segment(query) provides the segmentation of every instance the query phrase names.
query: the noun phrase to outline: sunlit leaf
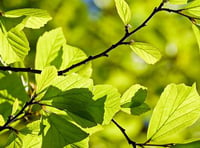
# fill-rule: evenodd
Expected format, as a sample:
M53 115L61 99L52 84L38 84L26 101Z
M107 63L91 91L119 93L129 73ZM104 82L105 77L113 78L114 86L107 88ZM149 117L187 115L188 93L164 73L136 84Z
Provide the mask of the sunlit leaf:
M187 4L187 1L189 0L168 0L170 3L175 4Z
M24 27L36 29L41 27L45 25L48 21L52 19L50 15L47 12L47 11L41 9L29 8L25 8L23 9L19 9L8 11L3 13L5 17L14 18L24 16L26 16L22 23L23 23Z
M200 117L200 97L196 90L196 86L195 84L191 87L183 85L185 84L174 85L176 84L171 84L166 87L159 100L153 112L148 130L147 139L152 141L159 142L171 142L173 143L175 141L169 141L170 137L171 137L178 132L191 125Z
M90 127L103 122L104 112L104 107L105 97L98 98L98 100L93 100L93 96L91 92L88 89L84 88L76 88L65 91L62 91L55 87L49 87L49 88L46 93L42 99L44 103L46 99L51 101L51 105L59 109L66 111L73 119L75 121L83 127Z
M125 0L115 0L115 4L117 9L117 11L124 24L126 25L130 22L131 18L131 11L128 4L127 4Z
M35 65L36 69L41 69L41 70L48 66L53 65L57 67L58 68L60 67L62 60L61 61L57 60L56 62L58 63L51 63L59 56L60 58L60 53L62 56L62 47L66 42L64 35L61 28L57 28L57 29L52 30L43 34L39 39L37 43L37 47L36 56Z
M3 117L0 113L0 126L2 126L5 122Z
M200 27L196 26L197 25L192 24L192 28L194 32L195 36L197 40L197 43L199 47L199 51L200 49Z
M12 113L10 114L14 115L17 111L19 107L19 103L18 99L15 99L14 104L13 102Z
M41 147L42 141L42 136L38 134L40 130L40 120L36 120L38 121L35 121L26 125L24 128L19 130L17 134L14 132L12 132L9 136L7 143L5 147L8 148L36 148Z
M131 114L135 115L139 115L149 110L150 109L147 104L144 103L144 102L146 98L147 92L146 88L138 84L131 86L128 90L127 89L123 95L122 94L121 103L122 111L124 111Z
M25 57L28 53L30 49L29 47L29 43L26 37L26 36L23 31L22 31L17 28L13 28L7 32L3 32L0 28L0 54L2 58L5 63L9 64L20 61L23 61Z
M79 48L68 45L64 45L63 48L63 55L62 57L63 61L61 65L60 70L62 70L71 66L81 61L86 59L87 57L85 53L80 49ZM78 67L71 70L70 73L74 72L78 73L83 76L86 77L90 77L92 73L91 63L89 62L90 63L85 63L82 65ZM69 72L68 73L69 75Z
M66 148L89 148L89 138L87 138L79 142L71 144L65 147Z
M38 76L37 83L37 87L36 89L37 93L40 92L52 84L53 84L53 80L55 79L57 75L57 71L55 67L53 66L49 66L51 67L47 67L42 71L41 75Z
M78 74L74 73L70 74L66 75L68 76L62 76L56 77L56 78L52 85L58 88L63 91L64 91L74 88L90 88L88 89L92 88L93 84L93 80L88 78L83 77Z
M134 43L132 44L134 45L130 45L131 49L139 56L147 63L149 64L153 64L157 62L161 57L161 55L158 49L147 43L136 42Z
M94 91L92 91L94 95L93 99L95 100L99 100L97 99L105 97L106 99L105 104L104 102L105 106L104 116L104 120L103 124L109 124L114 115L120 110L120 95L117 89L110 85L96 85L93 90Z
M195 18L200 18L200 0L195 0L193 1L192 1L185 6L181 12L184 14L188 15Z
M50 114L52 115L48 116L47 120L50 126L46 134L44 135L42 143L42 148L50 148L61 147L59 148L66 146L67 144L71 144L82 140L88 136L88 134L83 131L79 128L70 122L68 121L63 117L55 114Z

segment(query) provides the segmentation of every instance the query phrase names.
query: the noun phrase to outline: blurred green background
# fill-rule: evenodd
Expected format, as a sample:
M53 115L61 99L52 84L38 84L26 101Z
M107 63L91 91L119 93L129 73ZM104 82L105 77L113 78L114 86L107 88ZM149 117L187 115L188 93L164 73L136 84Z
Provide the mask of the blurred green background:
M186 18L177 15L164 12L159 12L148 24L148 25L132 36L129 39L151 43L160 50L163 56L161 60L154 65L147 65L126 46L121 46L110 52L108 58L104 57L93 61L93 73L92 77L95 84L111 84L118 88L119 92L123 92L132 85L138 83L148 88L148 94L147 103L153 108L165 86L171 83L184 83L191 86L196 81L197 87L200 93L200 56L198 46L194 34L192 30L190 21ZM124 33L124 27L118 15L114 5L114 0L0 0L0 7L1 11L6 11L19 8L39 8L47 10L53 18L44 28L38 30L26 29L25 31L30 42L31 50L25 61L27 67L34 67L34 60L36 43L39 36L46 31L58 27L62 27L66 37L68 44L78 47L86 52L87 55L94 55L104 50L120 39ZM148 124L152 110L139 117L135 116L131 116L124 113L118 113L115 118L120 125L126 129L129 136L134 140L138 142L143 142L145 141ZM90 144L90 148L126 148L130 147L120 131L111 123L103 130L96 133L91 137ZM159 5L160 0L127 0L131 8L132 12L131 29L137 27L150 14L154 7ZM190 127L188 131L183 133L183 137L200 137L200 124L196 124L194 127ZM181 145L177 147L200 148L200 143L197 142L192 145ZM34 76L30 75L32 82Z

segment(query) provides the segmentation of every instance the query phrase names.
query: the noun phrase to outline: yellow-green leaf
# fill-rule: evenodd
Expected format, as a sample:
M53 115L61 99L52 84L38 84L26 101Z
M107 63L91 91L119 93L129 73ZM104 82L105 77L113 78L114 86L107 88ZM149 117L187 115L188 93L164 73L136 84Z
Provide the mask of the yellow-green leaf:
M15 99L14 104L13 102L12 113L10 114L14 115L17 111L19 107L19 103L18 99Z
M8 11L2 14L6 17L13 18L24 16L26 16L24 20L23 19L22 23L24 26L24 27L36 29L41 27L45 25L48 21L52 19L50 15L48 14L46 10L31 8L26 8L22 9L19 9Z
M187 127L192 125L195 121L197 121L200 116L200 97L196 90L196 86L195 83L192 87L186 86L183 84L175 85L177 84L171 84L166 87L159 100L153 112L148 130L147 138L149 141L161 143L164 142L170 143L176 142L171 139L171 138L175 133L175 135L180 131Z
M49 66L51 67L47 67L42 71L41 75L38 76L36 80L37 82L37 90L36 88L37 93L41 92L43 90L52 84L53 84L53 80L55 79L57 75L57 71L55 67L53 66Z
M138 42L134 42L136 43L133 43L133 45L130 45L131 49L139 56L147 63L149 64L153 64L157 62L161 57L161 55L158 49L147 43Z
M0 54L2 58L5 63L9 64L20 61L23 61L25 57L28 53L30 49L29 47L29 43L26 37L26 36L22 30L20 30L16 27L14 28L13 28L7 32L3 32L0 28Z
M187 0L168 0L170 3L175 4L187 4Z
M196 37L199 48L200 51L200 28L197 26L193 24L192 23L192 28Z
M62 47L66 42L64 35L61 28L57 28L55 29L50 31L43 34L39 39L37 43L36 57L35 64L36 69L41 69L41 70L46 67L52 65L56 66L58 68L60 64L62 61L62 59L60 57L57 61L56 59L57 63L58 64L53 63L53 62L56 58L62 54Z
M115 0L115 4L117 9L117 11L124 24L126 25L130 22L131 18L131 11L128 4L127 4L125 0Z

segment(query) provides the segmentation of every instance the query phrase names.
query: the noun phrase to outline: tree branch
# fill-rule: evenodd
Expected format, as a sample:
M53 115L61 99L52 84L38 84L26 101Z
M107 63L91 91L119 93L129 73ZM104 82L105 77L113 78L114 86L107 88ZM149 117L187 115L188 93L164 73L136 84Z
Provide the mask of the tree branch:
M126 133L126 130L119 125L113 118L112 121L116 126L117 126L124 136L129 144L132 145L133 148L136 148L136 142L132 141Z
M90 56L83 60L75 64L74 64L67 68L63 70L58 71L58 75L62 75L67 72L75 68L87 63L88 62L92 61L101 57L108 57L108 53L117 47L121 45L130 44L132 43L130 42L125 42L126 39L135 33L139 30L146 26L147 24L156 13L162 11L170 12L178 14L187 18L191 20L192 21L195 19L200 19L195 17L194 17L184 14L181 11L184 9L176 10L175 10L167 8L162 8L164 4L164 2L163 2L157 7L155 7L151 14L145 19L143 23L133 30L129 32L129 25L126 25L125 28L125 33L124 35L119 41L112 45L108 48L98 54L91 56ZM28 72L32 73L39 74L43 71L41 70L30 68L18 68L7 66L0 66L0 70L5 71L22 72Z
M146 146L150 146L165 147L170 147L174 145L173 143L165 144L154 144L148 143L151 141L149 141L142 143L137 143L129 138L129 137L126 132L126 130L113 119L112 118L112 122L117 126L124 136L129 144L132 145L133 148L136 148L136 146L142 147L142 148Z
M5 122L3 126L0 126L0 131L5 130L3 129L7 129L14 130L16 133L17 131L17 130L9 126L12 122L16 121L20 115L22 115L27 108L31 105L34 104L34 100L36 97L36 95L33 95L29 101L25 103L21 110L15 115L13 116L9 116L8 120Z
M125 33L124 35L119 41L112 45L108 48L102 52L93 56L90 56L84 60L72 65L69 67L63 70L58 71L58 75L62 75L67 72L86 63L90 61L92 61L101 57L108 57L108 53L117 47L121 45L127 44L129 42L124 42L126 39L132 35L145 26L149 21L156 13L160 11L164 3L161 3L158 8L157 6L145 21L135 29L133 31L129 32L128 27L130 26L125 26ZM42 73L41 72L41 70L29 68L18 68L7 66L8 67L0 66L0 70L7 71L22 72L28 72L38 74Z

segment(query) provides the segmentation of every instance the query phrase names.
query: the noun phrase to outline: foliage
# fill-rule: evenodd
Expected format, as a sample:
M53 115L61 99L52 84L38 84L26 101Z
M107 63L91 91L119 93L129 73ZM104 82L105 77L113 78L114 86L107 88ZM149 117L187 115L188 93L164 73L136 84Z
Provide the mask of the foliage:
M91 61L104 57L108 57L111 51L122 45L129 46L133 52L148 64L154 64L162 59L160 50L149 43L139 42L129 38L144 27L157 13L163 11L175 13L190 20L198 43L200 36L199 32L200 6L200 0L163 0L137 28L131 30L131 25L132 13L128 3L123 0L115 0L115 4L117 12L125 27L125 33L119 40L109 47L99 53L92 56L87 56L82 50L67 43L62 28L57 28L43 33L38 39L36 47L35 68L24 68L25 63L24 59L30 53L30 45L25 32L26 28L37 29L42 28L46 23L52 19L48 13L44 10L32 8L17 9L3 12L0 12L0 54L1 58L0 75L0 147L40 147L44 148L65 147L89 147L88 142L94 130L98 130L113 122L125 137L128 143L134 147L138 146L142 147L147 146L172 146L176 144L196 141L200 139L195 137L181 137L177 134L195 124L200 118L200 97L197 91L195 84L188 86L184 84L168 84L162 93L158 102L153 111L148 128L146 141L142 143L131 140L126 131L114 118L117 113L122 112L128 113L130 117L133 115L140 115L150 110L150 107L145 102L147 95L147 88L139 84L131 85L122 95L114 86L105 84L95 85L91 77L92 73ZM35 77L35 84L31 84L27 75L21 72L33 73ZM20 18L17 23L13 23L11 28L7 23L8 19L15 21ZM171 9L172 4L177 6L178 9ZM16 65L22 65L17 68Z

